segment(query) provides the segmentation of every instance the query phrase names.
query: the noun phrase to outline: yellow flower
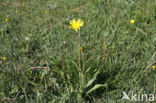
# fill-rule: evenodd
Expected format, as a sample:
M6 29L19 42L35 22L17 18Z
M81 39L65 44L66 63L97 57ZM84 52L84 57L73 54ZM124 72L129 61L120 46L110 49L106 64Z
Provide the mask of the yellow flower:
M7 20L9 19L5 18L5 22L9 21Z
M102 61L106 60L105 59L104 55L102 58Z
M75 30L77 33L78 31L79 30L82 25L83 27L84 22L80 19L77 20L77 21L74 19L69 22L70 24L69 28L71 28Z
M132 20L130 20L130 23L133 24L135 22L132 18Z
M83 47L80 46L80 52L84 51L83 50Z
M6 60L6 57L2 57L3 60Z
M24 4L26 3L22 3L22 6L26 5Z
M15 11L16 15L18 12L16 9Z
M45 14L48 14L49 11L47 10L45 10Z
M156 69L156 66L152 66L153 70Z

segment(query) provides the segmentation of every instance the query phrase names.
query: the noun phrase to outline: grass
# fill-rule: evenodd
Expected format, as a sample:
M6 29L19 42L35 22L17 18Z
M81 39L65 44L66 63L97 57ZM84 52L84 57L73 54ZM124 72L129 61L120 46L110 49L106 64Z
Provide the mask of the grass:
M154 0L76 0L78 1L70 0L14 0L0 0L0 57L6 57L6 61L1 58L0 63L0 102L9 103L7 102L26 103L106 103L113 103L117 102L122 103L130 103L132 101L122 100L123 92L130 93L132 90L134 93L155 94L156 76L156 70L151 68L156 64L156 1ZM69 21L73 19L77 19L80 18L84 21L84 25L80 30L80 43L81 47L80 60L79 64L79 45L76 32L69 28ZM130 20L135 20L134 24L130 24ZM8 21L4 21L7 17ZM30 39L26 41L26 37Z

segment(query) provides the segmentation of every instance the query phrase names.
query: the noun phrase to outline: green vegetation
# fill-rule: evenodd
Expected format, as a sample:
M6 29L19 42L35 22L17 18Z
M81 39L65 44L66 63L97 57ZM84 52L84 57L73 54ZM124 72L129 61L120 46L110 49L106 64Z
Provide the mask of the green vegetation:
M117 102L122 103L131 103L130 101L122 100L122 91L128 92L154 94L156 93L156 70L154 67L156 64L156 0L0 0L0 79L0 102L8 103L12 102L19 103L113 103ZM74 19L79 19L79 18L85 22L78 33L69 28L69 22Z

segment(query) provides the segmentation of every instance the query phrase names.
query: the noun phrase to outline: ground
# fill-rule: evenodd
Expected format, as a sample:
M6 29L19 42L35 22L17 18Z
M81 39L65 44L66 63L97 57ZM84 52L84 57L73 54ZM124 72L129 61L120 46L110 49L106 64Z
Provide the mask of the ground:
M113 103L117 102L122 103L129 103L133 102L125 99L122 101L123 94L123 90L129 97L132 92L138 95L145 94L155 94L156 76L156 0L0 0L0 102L9 103L7 102L26 103ZM69 27L70 21L74 19L77 21L79 18L84 23L77 32L73 29ZM149 97L143 100L142 102L149 102ZM139 102L138 98L134 102Z

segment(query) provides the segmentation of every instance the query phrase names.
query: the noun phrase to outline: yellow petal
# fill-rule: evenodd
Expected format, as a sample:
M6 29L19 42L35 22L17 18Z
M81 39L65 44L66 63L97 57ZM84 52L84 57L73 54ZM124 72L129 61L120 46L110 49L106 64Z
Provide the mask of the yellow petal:
M155 70L156 66L152 66L153 70L154 68Z
M78 32L78 28L75 28L75 31Z
M5 22L9 21L7 20L9 19L5 18Z
M134 20L130 20L130 22L132 25L135 21Z
M1 58L4 60L6 60L6 57Z
M76 20L74 19L69 22L72 26L73 23L76 23Z
M84 22L80 19L78 19L77 24L78 22L79 26L83 26Z

